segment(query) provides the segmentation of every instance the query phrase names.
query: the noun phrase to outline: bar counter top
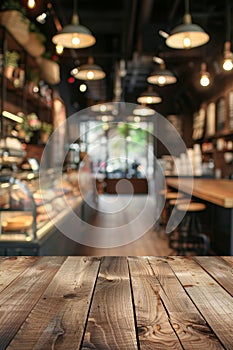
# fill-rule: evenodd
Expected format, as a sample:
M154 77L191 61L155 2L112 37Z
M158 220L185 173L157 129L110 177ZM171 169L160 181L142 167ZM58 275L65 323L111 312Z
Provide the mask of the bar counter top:
M179 182L180 181L180 189L184 192L209 202L216 204L225 208L233 208L233 180L221 179L194 178L193 180L188 178L182 178L181 177L179 181L178 178L169 178L169 176L166 180L167 185L172 187L178 190ZM193 183L193 188L191 187Z
M199 349L232 350L233 338L232 326L233 314L233 257L103 257L51 256L49 257L16 257L0 258L0 349L22 350L99 349L123 349L128 350L145 349L184 350Z

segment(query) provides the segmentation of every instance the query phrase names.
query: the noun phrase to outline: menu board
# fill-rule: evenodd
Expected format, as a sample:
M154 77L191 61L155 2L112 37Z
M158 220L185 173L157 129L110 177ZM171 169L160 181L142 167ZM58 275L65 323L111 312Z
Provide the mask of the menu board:
M225 97L221 97L216 103L216 131L219 132L225 129L226 121L226 101Z
M207 106L206 115L206 129L205 136L207 137L212 136L215 134L216 116L216 106L214 102L210 102Z
M194 114L193 119L193 134L192 136L193 140L197 140L202 138L204 134L205 118L205 109L203 108L202 107L199 111Z
M230 92L229 93L229 99L228 97L229 105L229 129L232 130L233 130L233 91L232 91Z

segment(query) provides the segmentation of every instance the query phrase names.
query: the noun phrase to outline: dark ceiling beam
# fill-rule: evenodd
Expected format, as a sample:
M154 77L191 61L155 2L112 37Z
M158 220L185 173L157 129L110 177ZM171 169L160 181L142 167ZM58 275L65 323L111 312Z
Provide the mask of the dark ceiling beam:
M153 7L154 1L155 0L142 0L141 3L140 13L139 16L137 26L137 37L136 50L139 52L143 51L142 50L142 36L144 29L145 25L149 22Z
M133 47L133 42L135 29L137 12L138 0L126 0L124 3L124 11L125 15L124 20L124 28L122 36L122 45L123 59L124 57L126 64L128 60L132 53Z

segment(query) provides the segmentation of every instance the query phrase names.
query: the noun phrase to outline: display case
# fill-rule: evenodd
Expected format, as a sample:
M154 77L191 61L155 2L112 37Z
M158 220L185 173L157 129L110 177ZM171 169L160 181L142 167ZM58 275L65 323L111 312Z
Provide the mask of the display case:
M40 248L41 244L46 241L51 234L56 232L56 224L66 219L71 211L77 211L79 216L85 220L86 218L82 217L87 212L86 207L85 197L89 195L93 197L93 204L95 199L95 192L93 187L91 177L88 183L87 176L76 171L64 172L59 179L55 170L50 169L41 174L30 172L26 172L20 173L14 176L10 175L0 175L0 255L42 255ZM63 250L60 254L65 254L71 252ZM59 240L57 232L53 239ZM81 192L79 187L84 179Z

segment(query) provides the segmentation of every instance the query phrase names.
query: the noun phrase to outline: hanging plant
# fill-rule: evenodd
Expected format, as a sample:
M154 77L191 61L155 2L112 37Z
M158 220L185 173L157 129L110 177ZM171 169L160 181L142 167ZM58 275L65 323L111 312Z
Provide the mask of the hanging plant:
M20 56L18 52L13 50L14 51L11 51L7 50L5 54L5 64L6 66L10 66L16 68L18 67L18 63Z
M30 21L29 20L26 16L26 12L24 8L22 7L18 1L12 0L4 0L0 5L0 24L4 26L21 45L25 45L28 42L29 38L29 25Z

